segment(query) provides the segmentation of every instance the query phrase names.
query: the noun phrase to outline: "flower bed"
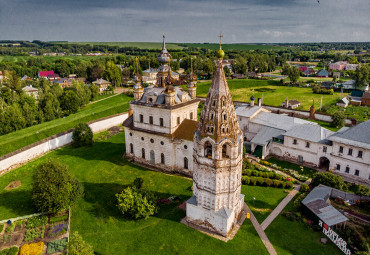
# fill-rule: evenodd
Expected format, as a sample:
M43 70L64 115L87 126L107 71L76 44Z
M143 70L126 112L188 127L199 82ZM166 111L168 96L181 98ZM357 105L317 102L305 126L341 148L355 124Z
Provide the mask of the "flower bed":
M67 238L62 238L64 239L59 239L52 241L48 243L47 253L50 254L56 252L58 252L66 250L67 244Z
M62 235L65 233L66 233L67 229L67 224L63 223L61 224L59 224L51 226L50 227L48 234L49 237L54 237Z
M0 255L17 255L19 250L18 247L12 247L10 248L4 249L0 251Z
M298 173L298 171L291 169L283 168L275 164L273 164L269 162L261 160L259 163L266 166L276 169L289 175L290 175L295 178L303 182L307 181L310 178L306 176Z
M43 252L43 248L44 244L43 242L37 242L39 243L35 243L25 244L23 245L20 250L20 254L18 255L38 255L42 253Z
M242 176L242 183L246 185L259 186L264 186L280 188L292 189L294 186L293 182L286 180L288 181L273 180L273 179L258 177L254 177Z

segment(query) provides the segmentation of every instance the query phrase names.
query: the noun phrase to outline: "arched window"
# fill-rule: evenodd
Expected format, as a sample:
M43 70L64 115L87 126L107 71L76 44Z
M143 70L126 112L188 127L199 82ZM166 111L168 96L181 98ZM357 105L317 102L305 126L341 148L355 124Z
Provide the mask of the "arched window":
M145 159L145 150L146 149L142 148L142 158Z
M188 169L188 158L186 157L184 157L184 169Z
M192 121L193 117L193 112L190 112L190 118Z
M224 145L223 143L222 150L222 157L225 158L230 158L230 147L229 145L225 143Z
M161 153L161 164L165 164L165 157L163 153Z
M204 146L204 149L205 157L209 157L212 158L212 147L211 143L207 141Z
M132 142L131 144L130 142L130 153L134 153L133 146Z

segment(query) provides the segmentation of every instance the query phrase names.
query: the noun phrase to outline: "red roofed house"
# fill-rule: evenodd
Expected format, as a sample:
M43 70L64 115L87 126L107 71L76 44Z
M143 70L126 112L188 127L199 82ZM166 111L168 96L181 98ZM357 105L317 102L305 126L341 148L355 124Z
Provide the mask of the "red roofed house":
M54 73L54 71L40 71L38 74L39 79L40 77L44 77L51 81L56 80L60 79L59 78L59 75Z
M299 66L299 70L302 72L306 71L306 70L309 68L305 66L301 66L300 68Z

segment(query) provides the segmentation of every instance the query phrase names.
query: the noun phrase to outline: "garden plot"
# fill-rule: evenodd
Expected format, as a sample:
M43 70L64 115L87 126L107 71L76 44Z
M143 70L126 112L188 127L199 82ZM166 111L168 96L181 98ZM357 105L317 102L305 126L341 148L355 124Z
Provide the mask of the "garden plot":
M66 250L67 240L69 233L69 212L64 212L57 215L40 215L27 217L22 217L12 220L3 221L0 225L0 254L18 254L18 250L20 255L27 254L32 251L36 254L58 254Z

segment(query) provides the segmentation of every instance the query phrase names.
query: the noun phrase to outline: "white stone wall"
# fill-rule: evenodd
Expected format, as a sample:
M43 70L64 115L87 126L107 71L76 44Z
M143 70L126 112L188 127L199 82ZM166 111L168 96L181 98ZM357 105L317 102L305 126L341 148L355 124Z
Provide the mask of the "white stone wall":
M63 134L51 139L31 147L23 151L20 151L11 156L7 157L6 154L0 162L0 175L11 169L17 167L50 151L58 148L72 142L72 132L68 132L70 133ZM92 123L90 126L94 132L98 132L106 129L120 124L127 118L128 114L124 113L116 116Z
M131 158L140 163L143 163L167 171L181 172L191 176L193 169L193 160L192 156L193 152L193 142L185 140L177 140L173 141L170 137L167 136L132 130L126 127L125 130L126 157ZM184 169L184 160L185 156L188 160L188 169ZM161 154L164 153L164 164L161 163ZM145 158L142 158L142 149L145 149ZM151 159L151 150L154 155L154 163ZM133 146L134 153L131 153L131 148L131 143Z
M197 120L197 110L199 102L194 102L194 103L175 109L158 108L150 106L131 104L132 109L134 113L134 126L138 128L164 133L170 134L174 132L178 128L177 117L180 117L180 125L184 119L190 119L190 113L193 112L193 120ZM163 127L160 126L160 118L163 118ZM150 116L154 117L153 118L153 124L150 124ZM143 123L140 122L140 115L143 115Z

